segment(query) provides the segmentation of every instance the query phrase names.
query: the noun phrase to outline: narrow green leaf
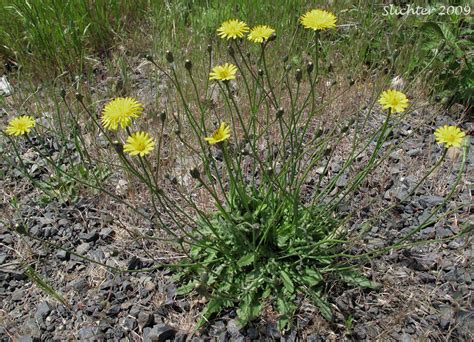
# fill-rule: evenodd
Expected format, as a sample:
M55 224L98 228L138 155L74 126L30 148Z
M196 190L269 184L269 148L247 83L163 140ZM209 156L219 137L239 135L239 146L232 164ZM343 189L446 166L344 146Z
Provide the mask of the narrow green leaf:
M341 280L349 284L362 287L364 288L377 289L381 287L381 284L371 281L365 277L358 273L353 271L344 271L346 272L341 272L337 275L341 278Z
M28 265L25 272L32 282L33 282L42 290L53 298L55 299L64 305L68 307L69 307L69 305L65 299L57 292L55 291L53 287L32 268Z
M328 302L322 298L319 294L315 293L311 293L311 296L322 315L326 320L331 321L332 319L332 314L330 306Z
M291 293L295 292L294 291L294 285L290 277L286 271L285 270L281 270L280 272L284 287Z
M322 281L322 276L319 272L315 270L310 268L306 268L305 271L305 273L301 278L305 284L311 287L316 285Z
M237 265L240 267L244 267L249 265L253 263L255 259L255 255L254 253L250 253L245 255L238 260Z

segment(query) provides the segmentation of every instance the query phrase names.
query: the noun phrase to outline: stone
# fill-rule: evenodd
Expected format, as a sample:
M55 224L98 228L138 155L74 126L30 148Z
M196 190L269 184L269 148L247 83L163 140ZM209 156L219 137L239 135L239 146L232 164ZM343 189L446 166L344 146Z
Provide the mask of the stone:
M58 250L55 255L56 255L57 258L61 260L68 260L69 258L69 253L67 251L63 250Z
M100 230L99 235L100 238L105 241L111 240L114 236L115 235L115 231L111 228L104 228Z
M112 306L107 310L106 314L111 317L114 317L118 315L121 311L121 306L117 304Z
M47 301L45 301L38 305L35 315L35 318L39 324L44 324L46 317L50 314L51 310L51 308Z
M81 341L94 340L94 341L99 340L99 331L98 327L82 327L79 331L79 338Z
M74 289L74 290L78 292L82 292L87 291L88 287L89 289L88 281L84 278L78 278L68 283L67 286Z
M41 331L39 327L34 318L28 318L24 323L22 327L22 333L31 337L39 339L41 336Z
M440 204L443 203L444 199L444 198L439 196L435 196L423 195L425 196L420 196L419 199L420 203L425 207L432 207Z
M83 255L87 253L90 249L91 247L90 243L85 242L76 247L76 251L78 254Z
M79 239L84 241L87 242L94 242L99 239L99 235L96 229L86 233L82 233L79 235Z
M137 319L131 316L128 316L120 320L120 325L127 331L132 331L136 328L137 324Z
M163 342L167 340L171 340L175 337L176 333L176 331L172 328L165 324L158 324L153 326L151 330L149 331L147 336L144 336L144 342Z
M138 315L137 321L140 328L148 327L154 323L154 317L151 313L142 311Z

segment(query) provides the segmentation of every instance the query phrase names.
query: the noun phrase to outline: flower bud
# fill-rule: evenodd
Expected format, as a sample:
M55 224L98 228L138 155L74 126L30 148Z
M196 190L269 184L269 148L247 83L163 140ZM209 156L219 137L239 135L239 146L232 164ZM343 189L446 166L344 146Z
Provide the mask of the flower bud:
M76 92L75 95L76 99L80 102L82 102L83 98L84 98L83 95L78 92Z
M207 51L210 55L212 52L212 45L210 44L209 43L207 47Z
M324 152L324 156L328 156L331 152L332 151L332 147L330 145L326 147Z
M146 54L145 57L146 60L150 62L153 62L154 60L152 55L150 54Z
M179 137L181 133L180 129L178 128L177 127L174 131L175 134Z
M287 62L289 58L287 54L286 56L283 57L283 62L286 63Z
M286 71L289 72L291 70L292 66L291 64L287 64L285 68Z
M169 50L167 50L166 53L166 61L167 59L168 63L172 63L174 62L174 58L172 52Z
M190 170L190 173L191 177L195 179L199 179L200 177L200 173L198 169L196 168L194 168Z
M284 110L281 106L277 111L276 113L276 117L279 119L283 116L284 112Z
M163 110L160 114L160 119L163 123L166 119L166 112Z
M228 50L228 54L232 57L234 57L235 53L235 52L232 46L230 45L228 45L227 50Z
M192 67L192 62L188 59L186 59L185 64L185 68L189 71L191 71Z
M112 142L114 143L112 143L115 150L118 154L123 154L123 145L120 141L116 140L114 141Z
M261 78L264 74L264 71L262 69L258 69L258 74Z
M66 96L66 90L65 89L61 89L60 93L60 97L64 99Z
M314 69L314 65L310 60L307 64L306 69L308 74L311 74Z
M274 41L276 40L277 36L275 32L274 32L269 36L268 40L269 42Z
M302 79L302 73L301 69L297 68L299 69L296 69L295 78L298 83L300 83Z

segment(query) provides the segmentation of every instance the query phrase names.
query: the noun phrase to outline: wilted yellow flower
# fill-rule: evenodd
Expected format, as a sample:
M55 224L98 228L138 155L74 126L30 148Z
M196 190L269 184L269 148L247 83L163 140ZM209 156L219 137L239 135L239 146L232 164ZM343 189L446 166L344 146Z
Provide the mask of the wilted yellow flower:
M465 133L455 126L451 126L445 125L446 126L440 127L436 130L434 134L437 142L441 144L445 144L445 148L453 147L457 147L457 148L461 147L462 142L464 137L465 137Z
M21 116L11 119L6 129L6 132L8 135L19 136L30 132L31 130L35 125L35 120L33 117L29 116Z
M222 122L219 128L215 130L211 136L210 137L206 137L205 140L210 144L215 144L223 141L229 138L230 136L230 128L226 123Z
M213 68L209 78L211 80L218 80L225 81L232 80L236 78L235 75L237 71L237 67L232 64L226 63L223 65L217 66Z
M139 155L144 156L150 153L155 147L155 143L154 139L150 137L147 133L143 132L137 132L128 137L123 147L123 151L128 153L132 156Z
M395 90L385 90L381 95L378 101L382 106L383 109L390 109L391 113L400 112L404 112L409 105L408 100L405 94L399 91Z
M319 30L324 30L330 28L334 28L336 23L336 16L330 12L324 10L314 9L309 11L300 17L300 21L303 26L308 29L312 29L316 31Z
M251 30L248 36L247 39L256 43L262 43L270 37L275 31L274 29L266 25L258 25Z
M232 19L224 22L221 26L217 31L219 36L222 38L231 39L242 38L249 30L249 28L245 22L236 19Z
M136 118L140 116L143 110L143 105L133 98L129 97L125 98L120 97L111 101L104 107L101 120L104 127L111 130L117 130L119 125L123 128L128 127L131 123L131 118Z

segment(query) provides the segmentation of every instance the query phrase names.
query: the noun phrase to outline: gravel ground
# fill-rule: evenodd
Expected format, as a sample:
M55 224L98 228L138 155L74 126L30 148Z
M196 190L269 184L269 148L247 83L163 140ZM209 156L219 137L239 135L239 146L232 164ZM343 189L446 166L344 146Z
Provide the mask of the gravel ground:
M193 326L203 302L197 297L180 298L175 295L176 287L170 279L170 271L158 265L174 262L183 256L163 244L136 237L135 230L153 237L158 234L152 225L135 218L122 218L123 206L92 192L79 193L76 201L41 203L39 194L2 158L0 184L2 196L0 223L0 295L2 302L0 313L0 335L2 340L27 341L101 340L140 341L230 341L275 340L338 341L343 340L374 341L411 341L418 340L473 341L474 317L472 298L474 288L472 260L474 249L469 235L442 243L417 246L393 252L374 259L362 269L368 277L383 284L381 290L365 291L347 288L331 288L329 298L335 314L334 322L325 321L310 302L302 297L293 329L282 336L276 328L275 316L270 306L260 319L244 329L238 329L235 310L230 310L215 318L201 332L194 331ZM403 198L419 179L419 171L441 156L441 149L433 144L432 129L453 120L447 116L438 116L434 121L418 129L420 134L411 135L413 128L408 123L395 130L387 145L400 143L379 173L370 178L348 205L359 207L361 221ZM433 207L441 203L459 168L459 162L446 161L442 168L426 181L408 203L399 203L384 220L372 226L364 241L354 248L359 252L387 245L403 236L412 228L425 219ZM472 187L474 157L472 144L466 170L455 195L443 211L462 205L458 212L448 215L419 233L417 237L428 239L446 238L473 224ZM154 267L152 271L120 274L61 250L17 234L11 230L27 226L32 236L64 247L110 266L139 270ZM62 295L68 305L59 304L32 283L26 273L26 265L30 265ZM43 177L41 163L33 150L24 143L21 152L35 178ZM341 168L336 157L329 170L334 174ZM473 123L463 123L463 130L472 134ZM60 147L49 141L49 153L57 152ZM367 199L376 199L377 206L363 206ZM338 186L345 186L343 177Z

